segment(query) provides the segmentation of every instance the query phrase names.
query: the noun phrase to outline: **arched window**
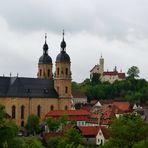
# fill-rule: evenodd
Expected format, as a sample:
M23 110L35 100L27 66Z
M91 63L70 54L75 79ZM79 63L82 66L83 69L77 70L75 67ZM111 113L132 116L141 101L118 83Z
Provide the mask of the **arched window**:
M24 127L24 121L21 121L21 127Z
M25 108L23 104L21 107L21 119L24 119L24 114Z
M59 94L59 86L57 86L57 91Z
M68 87L66 85L65 89L65 93L68 93Z
M42 70L40 68L40 76L42 76Z
M57 68L57 75L59 75L59 68Z
M50 70L48 68L48 77L50 77Z
M68 68L66 68L66 72L65 70L66 75L68 75Z
M52 104L50 107L51 112L53 109L54 111L54 106Z
M37 115L40 119L41 115L41 106L39 104L37 107Z
M68 106L66 104L65 109L66 110L68 110Z
M14 104L12 107L12 119L15 119L16 115L16 108Z

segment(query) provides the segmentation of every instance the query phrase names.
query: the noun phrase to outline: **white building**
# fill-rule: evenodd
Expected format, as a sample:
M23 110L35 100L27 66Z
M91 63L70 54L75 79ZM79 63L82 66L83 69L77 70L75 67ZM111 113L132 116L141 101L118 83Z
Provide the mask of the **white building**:
M104 82L108 82L112 83L117 80L120 81L120 80L124 80L125 78L125 73L121 72L123 71L118 72L116 66L115 67L113 71L104 71L104 59L101 55L100 61L99 59L99 64L95 65L90 71L90 78L92 78L94 73L100 74L101 81Z

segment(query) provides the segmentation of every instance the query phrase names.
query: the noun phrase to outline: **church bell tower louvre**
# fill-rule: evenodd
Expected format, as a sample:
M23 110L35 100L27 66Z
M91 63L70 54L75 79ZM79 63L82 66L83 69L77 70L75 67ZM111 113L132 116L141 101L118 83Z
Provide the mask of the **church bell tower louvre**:
M45 42L43 46L43 54L39 59L38 66L38 70L37 77L43 79L53 79L52 68L52 59L48 54L48 48L49 50L48 45L46 42L47 38L47 34L45 34Z
M57 55L55 65L54 83L54 86L57 91L59 95L59 98L62 99L66 99L70 100L72 95L71 94L71 63L69 55L66 52L66 43L64 39L64 30L63 32L63 37L62 41L60 45L61 49L60 53Z

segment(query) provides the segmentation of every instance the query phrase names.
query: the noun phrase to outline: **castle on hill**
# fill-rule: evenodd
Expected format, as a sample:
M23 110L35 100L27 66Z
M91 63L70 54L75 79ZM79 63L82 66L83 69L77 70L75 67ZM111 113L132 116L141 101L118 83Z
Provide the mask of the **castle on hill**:
M38 116L40 119L40 121L44 120L45 115L51 110L67 110L71 108L71 100L72 96L71 89L71 61L69 56L66 51L66 43L64 39L64 31L63 33L63 37L62 41L60 45L61 49L59 54L57 55L55 63L55 72L53 76L53 64L52 59L48 53L48 50L47 37L45 34L45 42L43 46L43 54L39 59L38 63L38 67L37 78L33 78L15 77L7 77L1 76L0 79L0 104L3 104L7 113L16 123L22 127L24 127L27 121L27 119L30 114L34 114Z
M116 65L113 71L104 71L104 57L103 59L102 54L99 61L99 64L95 65L90 71L90 78L92 78L94 73L100 74L100 78L102 82L107 82L112 83L117 80L120 81L125 79L125 73L121 71L119 73L117 70Z

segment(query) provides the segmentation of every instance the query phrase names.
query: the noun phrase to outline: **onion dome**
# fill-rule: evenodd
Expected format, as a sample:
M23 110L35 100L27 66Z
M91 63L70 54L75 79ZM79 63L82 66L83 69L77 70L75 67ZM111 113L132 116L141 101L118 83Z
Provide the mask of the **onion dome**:
M43 46L43 54L39 59L39 64L52 64L52 60L50 56L48 54L48 44L46 42L47 35L45 33L45 44Z
M63 39L60 45L61 47L61 52L57 55L56 60L56 62L70 62L70 58L68 54L66 52L66 43L64 39L64 30L63 33Z

